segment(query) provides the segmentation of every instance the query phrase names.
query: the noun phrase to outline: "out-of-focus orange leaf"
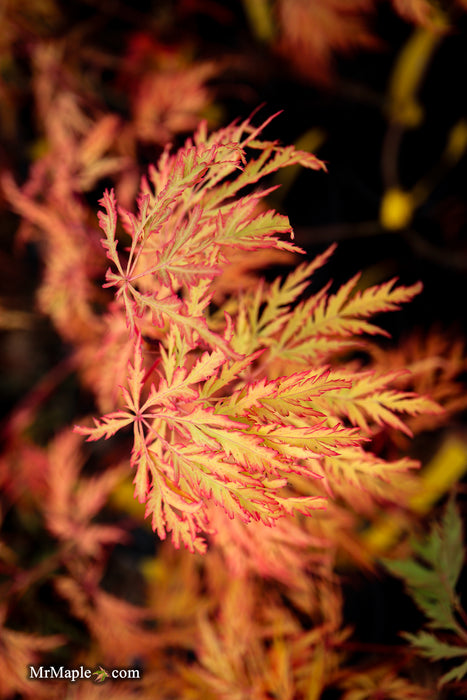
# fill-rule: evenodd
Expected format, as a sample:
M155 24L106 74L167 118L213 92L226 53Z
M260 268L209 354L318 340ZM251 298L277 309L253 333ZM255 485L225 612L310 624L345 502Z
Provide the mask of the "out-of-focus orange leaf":
M394 8L402 18L413 23L430 28L434 28L439 23L440 12L433 2L426 0L391 0Z
M45 684L35 683L28 679L29 666L37 663L41 654L62 645L65 640L59 635L41 637L34 634L27 634L3 626L6 615L6 607L2 605L0 609L0 631L1 637L0 660L0 698L17 697L16 693L21 693L21 697L49 697L49 691Z
M280 0L277 5L279 29L278 49L303 76L320 83L329 83L333 76L333 52L342 52L349 53L357 49L378 47L379 43L368 26L368 19L372 12L374 3L369 0L294 0Z

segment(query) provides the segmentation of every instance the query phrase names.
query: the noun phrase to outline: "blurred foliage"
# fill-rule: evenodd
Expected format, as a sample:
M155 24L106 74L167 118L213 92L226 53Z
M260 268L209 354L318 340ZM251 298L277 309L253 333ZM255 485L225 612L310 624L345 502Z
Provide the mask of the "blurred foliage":
M4 0L0 4L0 200L2 211L0 262L0 381L2 414L0 580L0 698L142 698L188 698L321 698L414 700L465 694L465 663L452 670L452 660L465 656L461 521L465 518L465 337L467 106L462 80L467 67L467 2L461 0L94 0ZM97 202L105 187L114 186L123 205L131 207L141 175L170 142L179 147L203 118L211 129L248 116L262 104L268 115L281 111L266 135L319 154L329 171L319 176L292 168L272 180L271 205L290 215L297 241L312 257L338 240L332 275L337 285L364 268L360 289L396 275L409 284L422 279L425 292L404 313L382 323L395 340L339 358L340 362L411 371L398 377L398 389L429 394L445 408L444 416L415 417L408 422L414 441L385 429L373 436L371 450L390 460L405 456L420 460L425 467L407 483L395 477L402 502L374 501L367 495L364 514L336 496L305 531L288 522L268 540L277 559L264 560L258 547L272 533L231 531L220 548L211 547L204 558L174 551L147 532L121 463L126 438L82 452L68 425L94 408L94 391L109 403L112 387L104 386L97 356L102 349L98 326L109 298L100 288L105 269L96 223ZM142 681L95 684L29 683L26 666L41 662L69 665L129 664L143 668ZM383 553L392 559L388 567L408 583L413 598L435 628L427 630L400 590L394 590L377 560ZM255 284L255 271L263 262L244 259L229 286ZM105 336L126 369L124 329L113 324ZM455 489L458 507L450 500L439 525L430 527L445 494ZM416 662L414 650L393 637L403 629L419 653L440 664ZM282 258L271 262L273 277L295 261ZM441 603L451 628L435 627ZM73 275L84 260L87 284Z
M413 540L412 545L412 558L405 560L385 560L384 564L389 571L403 580L412 598L428 619L428 628L437 632L420 631L416 634L407 634L406 637L419 653L435 661L442 659L462 658L467 656L467 616L461 605L459 597L456 592L465 557L463 537L463 523L452 498L447 505L440 524L433 526L425 540ZM443 685L453 680L461 680L467 673L467 660L440 678L439 683ZM445 642L439 636L441 631L454 633L455 638Z

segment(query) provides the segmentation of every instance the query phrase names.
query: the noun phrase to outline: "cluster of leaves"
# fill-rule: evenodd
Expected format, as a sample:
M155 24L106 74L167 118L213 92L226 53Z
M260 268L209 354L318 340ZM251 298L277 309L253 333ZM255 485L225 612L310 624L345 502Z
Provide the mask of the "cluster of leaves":
M214 61L193 61L185 45L167 47L144 31L133 34L119 60L103 49L84 51L77 31L64 44L53 34L64 20L57 2L5 3L0 58L17 71L29 60L39 137L33 145L34 159L25 184L12 169L1 170L2 195L22 218L16 240L38 254L42 267L37 292L37 308L52 321L64 359L41 380L5 421L0 469L1 505L0 566L0 698L151 698L156 690L162 698L317 699L330 688L346 700L373 698L425 700L432 692L410 680L410 651L360 664L352 657L351 629L344 617L342 581L338 573L343 560L367 567L372 556L359 534L363 523L377 521L382 510L402 514L423 482L416 460L406 456L409 437L441 423L466 405L459 374L466 368L462 343L446 348L437 332L419 344L412 339L393 350L375 345L375 337L387 335L378 318L382 312L395 311L421 291L421 284L399 285L395 279L366 287L358 275L343 284L319 286L323 266L332 259L333 245L311 261L301 262L288 217L269 207L275 192L271 177L283 168L301 166L320 173L325 165L309 152L266 139L269 120L257 128L247 119L213 132L199 119L209 111L213 92L205 83L221 69ZM289 1L275 3L278 32L270 46L291 61L304 37L319 81L330 77L332 51L374 42L359 12L370 13L371 1L346 2L344 26L340 20L343 3ZM141 681L72 684L28 682L26 667L43 661L66 666L90 665L97 680L105 667L141 665ZM75 402L66 412L76 431L61 416L42 429L50 400L71 383L89 392L101 417L92 424ZM1 311L2 327L16 330L38 322L36 312ZM152 555L142 566L129 531L149 526ZM394 7L421 22L428 21L427 2L393 2ZM18 138L17 122L0 109L0 117L13 139ZM0 97L15 105L15 94L1 74ZM232 12L223 2L202 4L208 14ZM166 143L193 129L195 133L177 150ZM48 17L46 39L33 30L38 17ZM115 186L102 196L97 229L95 205L109 178ZM140 182L140 155L155 162ZM122 113L104 102L109 93L114 106L125 95ZM189 13L196 3L166 3ZM84 446L81 434L93 442L108 437L110 442ZM114 71L111 86L102 78L109 66ZM268 267L280 267L284 276L275 280ZM246 12L263 4L243 1Z
M120 210L132 242L127 253L118 253L116 204L113 193L106 193L102 201L106 213L99 216L108 257L113 264L106 274L106 285L118 288L112 314L125 314L134 361L129 364L127 384L123 388L123 407L104 416L94 427L77 429L91 440L108 437L129 426L133 427L132 465L135 469L135 495L145 504L160 538L170 532L177 547L182 541L190 550L204 551L205 544L197 535L209 529L209 509L219 505L230 517L272 525L277 518L294 511L305 514L322 505L318 489L316 495L303 495L292 483L297 476L308 481L317 477L323 469L332 489L332 475L353 468L386 480L386 472L406 470L414 465L407 459L386 465L361 446L374 425L387 425L407 431L397 413L417 414L439 411L431 400L389 388L396 375L332 370L325 364L333 353L353 346L356 335L380 333L380 328L366 320L374 314L396 308L419 291L419 286L394 288L394 281L351 295L358 279L354 278L328 299L324 289L297 304L312 272L329 258L330 250L312 263L301 266L282 281L260 284L254 292L241 293L210 313L211 292L233 247L250 252L267 247L299 252L297 247L274 236L291 230L287 218L272 211L258 211L258 203L267 190L238 196L241 191L279 168L298 163L317 170L322 165L314 156L258 139L258 131L245 122L207 136L204 125L173 157L166 152L149 174L155 193L144 180L136 217L126 210ZM150 337L153 363L147 368L142 348ZM261 152L258 158L245 159L246 148ZM289 374L279 373L287 361ZM353 427L343 426L345 417Z

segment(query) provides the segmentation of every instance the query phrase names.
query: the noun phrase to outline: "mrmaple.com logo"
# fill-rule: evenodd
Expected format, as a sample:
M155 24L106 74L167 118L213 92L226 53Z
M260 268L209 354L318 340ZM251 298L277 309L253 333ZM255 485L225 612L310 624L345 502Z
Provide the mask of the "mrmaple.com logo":
M62 666L58 667L48 666L50 667L38 666L40 667L29 666L29 680L49 680L58 679L67 680L71 682L87 679L98 683L102 683L109 678L114 680L125 679L140 679L140 670L132 668L128 669L113 669L109 672L100 665L95 671L81 666L78 668L66 668Z

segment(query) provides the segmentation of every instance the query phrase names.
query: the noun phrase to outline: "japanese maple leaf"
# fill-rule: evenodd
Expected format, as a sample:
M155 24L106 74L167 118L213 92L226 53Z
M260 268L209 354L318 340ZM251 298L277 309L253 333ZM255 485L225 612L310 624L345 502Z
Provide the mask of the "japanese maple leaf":
M98 666L99 670L94 671L92 674L95 678L95 682L98 683L103 683L106 679L110 677L108 672L101 666Z

